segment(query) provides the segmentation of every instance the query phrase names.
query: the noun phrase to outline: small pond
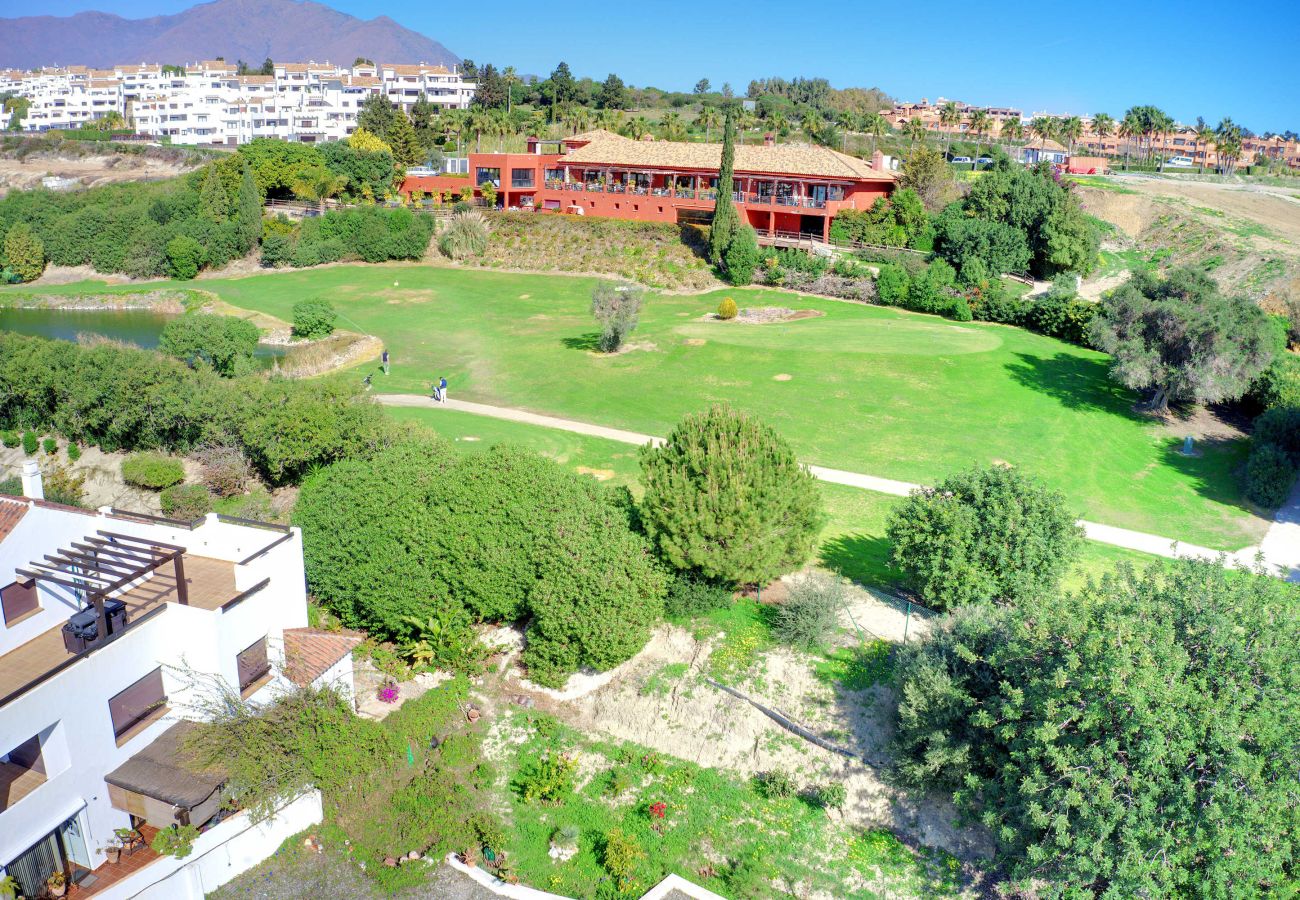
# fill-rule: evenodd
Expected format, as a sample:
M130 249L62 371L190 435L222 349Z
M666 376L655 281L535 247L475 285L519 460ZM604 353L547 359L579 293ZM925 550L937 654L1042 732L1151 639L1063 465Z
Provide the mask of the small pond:
M157 348L163 327L174 315L146 310L65 310L41 308L0 308L0 329L21 334L72 341L76 341L79 335L88 334L125 342L147 349ZM269 368L274 360L283 357L286 351L285 347L259 344L255 356L262 367Z

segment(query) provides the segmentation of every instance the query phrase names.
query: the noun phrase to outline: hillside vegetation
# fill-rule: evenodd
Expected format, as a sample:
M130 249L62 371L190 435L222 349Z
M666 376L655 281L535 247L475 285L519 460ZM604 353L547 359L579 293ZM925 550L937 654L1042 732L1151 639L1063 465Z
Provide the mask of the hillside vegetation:
M671 224L527 213L503 213L492 217L488 249L482 257L469 260L467 264L490 268L610 275L669 290L701 290L719 284L706 260L694 249L700 245L694 229Z

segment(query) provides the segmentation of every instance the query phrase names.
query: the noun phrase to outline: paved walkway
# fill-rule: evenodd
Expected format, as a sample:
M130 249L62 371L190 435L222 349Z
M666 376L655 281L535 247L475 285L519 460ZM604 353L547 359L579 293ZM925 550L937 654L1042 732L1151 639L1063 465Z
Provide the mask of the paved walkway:
M661 437L509 408L452 399L441 405L427 396L404 394L376 395L381 404L393 406L447 409L546 427L637 445L664 443ZM1300 501L1300 482L1289 499L1278 512L1262 543L1227 555L1227 562L1253 565L1258 554L1262 553L1267 567L1273 571L1286 572L1290 580L1300 580ZM1196 558L1217 559L1223 552L1166 537L1080 520L1087 537L1097 542L1168 558ZM896 496L905 496L920 485L810 464L809 469L819 480Z

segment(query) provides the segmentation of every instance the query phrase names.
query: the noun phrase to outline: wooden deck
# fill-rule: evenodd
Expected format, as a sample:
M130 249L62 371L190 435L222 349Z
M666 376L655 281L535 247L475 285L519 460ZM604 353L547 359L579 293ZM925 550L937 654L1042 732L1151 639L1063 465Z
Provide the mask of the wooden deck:
M0 699L43 676L71 657L63 643L61 623L0 657ZM210 558L185 554L183 562L189 605L208 610L216 610L239 594L235 586L234 563ZM174 568L169 563L157 571L144 583L116 596L127 604L129 624L140 616L166 602L177 602Z

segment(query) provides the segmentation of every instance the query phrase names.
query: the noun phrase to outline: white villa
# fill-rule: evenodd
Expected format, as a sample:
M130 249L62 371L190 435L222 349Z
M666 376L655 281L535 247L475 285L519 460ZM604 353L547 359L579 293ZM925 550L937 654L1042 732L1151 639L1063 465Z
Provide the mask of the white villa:
M80 66L34 71L0 70L0 94L15 93L32 101L21 125L26 132L81 128L116 111L137 134L187 145L237 145L261 136L313 143L345 138L355 130L358 109L367 97L380 92L408 111L422 94L441 109L467 109L477 86L454 67L386 64L345 67L322 63L277 63L273 75L238 75L235 66L216 59L189 64L180 72L155 64L126 65L100 70ZM9 114L0 109L0 129L6 125Z
M298 529L209 515L192 523L102 509L90 512L43 501L40 475L33 461L23 472L24 497L0 497L0 843L0 870L16 879L24 896L39 896L51 874L63 874L69 897L198 899L268 856L286 838L321 819L320 794L305 793L267 821L254 825L244 813L222 808L220 774L197 770L180 751L199 683L216 676L254 702L271 698L290 680L300 684L329 682L351 690L353 638L308 629L301 537ZM157 830L190 823L201 829L191 854L182 859L155 854L148 843ZM117 829L132 829L139 838L119 854L111 851Z

